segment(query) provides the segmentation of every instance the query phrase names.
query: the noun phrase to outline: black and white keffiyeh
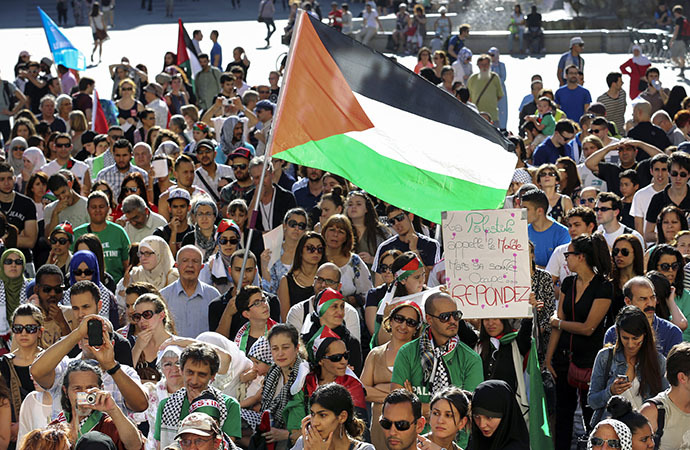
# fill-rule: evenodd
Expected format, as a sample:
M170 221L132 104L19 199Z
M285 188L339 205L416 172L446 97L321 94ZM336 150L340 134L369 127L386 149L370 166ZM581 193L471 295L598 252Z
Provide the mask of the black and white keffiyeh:
M161 421L162 426L164 426L170 429L176 429L178 428L182 418L180 417L183 403L187 397L186 388L183 387L170 396L162 410ZM227 410L222 392L210 386L200 395L210 394L216 399L220 415L219 423L221 428L227 417Z
M291 388L298 376L300 365L303 360L298 356L290 372L289 378L283 386L277 396L274 395L280 380L283 377L281 368L274 364L270 369L265 378L263 386L261 411L269 410L273 417L273 427L281 429L286 427L283 418L283 410L292 397Z
M430 330L428 328L421 333L419 342L420 348L420 357L423 370L423 380L425 384L430 384L432 395L451 385L450 376L443 358L447 354L452 352L456 348L458 341L458 337L454 336L447 341L444 345L439 347L434 345Z

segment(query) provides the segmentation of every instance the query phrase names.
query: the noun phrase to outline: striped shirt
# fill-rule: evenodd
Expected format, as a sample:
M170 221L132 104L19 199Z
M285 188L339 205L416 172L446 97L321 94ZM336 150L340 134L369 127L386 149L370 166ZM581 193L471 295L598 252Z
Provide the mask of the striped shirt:
M624 117L627 105L626 99L627 95L624 90L621 90L615 99L609 96L607 91L597 98L597 102L602 103L606 109L606 118L615 123L619 133L623 133L625 122Z

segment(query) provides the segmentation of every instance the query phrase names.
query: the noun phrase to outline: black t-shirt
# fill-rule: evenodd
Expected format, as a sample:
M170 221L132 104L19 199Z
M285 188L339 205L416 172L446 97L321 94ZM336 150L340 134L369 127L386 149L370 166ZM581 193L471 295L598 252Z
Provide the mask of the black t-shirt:
M669 185L664 190L653 195L648 208L645 220L652 223L656 223L657 217L663 208L668 205L674 205L681 209L686 215L690 212L690 188L680 204L675 204L668 195L668 192L671 186Z
M420 233L417 233L418 238L417 247L423 263L426 266L432 266L436 264L440 257L440 246L439 242ZM409 244L405 243L397 235L380 244L377 250L375 259L372 267L372 271L376 271L378 266L378 259L386 250L396 249L404 252L409 251Z
M619 175L625 170L620 165L606 162L600 162L598 168L598 177L606 182L609 191L621 196ZM651 181L651 176L650 169L651 159L648 158L641 161L631 168L636 170L638 176L639 186L640 189L647 186Z
M526 21L526 25L528 28L537 27L541 27L542 25L542 18L541 14L537 13L529 13L531 14L527 15Z
M166 226L159 227L155 230L153 234L162 238L167 242L169 242L172 232L169 224L164 225ZM194 229L188 225L187 228L176 234L176 242L181 244L185 236L188 232Z
M118 333L113 333L114 345L114 357L115 361L122 365L133 367L133 362L130 342ZM71 358L77 357L82 351L77 344L67 355Z
M40 99L49 92L48 85L46 84L42 89L35 85L29 80L26 84L24 90L24 94L30 98L30 109L34 114L38 114L40 111ZM39 75L38 80L47 83L47 78L40 76Z
M622 202L619 221L621 223L624 225L634 229L635 225L634 224L634 218L630 214L631 207L632 203L628 203Z
M595 299L613 299L613 286L611 282L598 275L594 277L575 304L573 314L573 295L577 296L575 284L578 275L572 275L565 278L562 283L561 290L564 294L563 301L564 321L575 321L583 323L586 321ZM572 360L575 365L581 368L591 368L598 352L603 346L603 340L605 332L605 317L595 326L595 329L591 336L580 335L562 331L558 346L567 351L571 349L578 349L572 355Z
M654 125L650 122L640 122L628 132L628 137L632 139L636 139L655 146L660 150L663 151L672 144L663 129ZM637 156L638 162L649 157L644 151L638 151Z
M232 297L233 288L223 295L213 300L209 305L208 315L209 321L209 330L215 331L218 326L222 315L229 301ZM280 302L277 296L264 291L263 294L268 298L270 311L270 318L277 322L280 322ZM240 314L236 313L233 317L231 322L228 339L233 340L239 330L248 320ZM247 346L248 350L251 347Z
M26 221L36 221L36 207L31 199L19 193L15 192L13 201L8 203L0 202L0 210L6 215L8 222L16 227L19 233L20 233L24 230ZM33 262L31 249L22 249L21 250L28 262Z
M278 98L279 94L280 88L276 88L274 89L270 89L269 100L274 103L277 103Z

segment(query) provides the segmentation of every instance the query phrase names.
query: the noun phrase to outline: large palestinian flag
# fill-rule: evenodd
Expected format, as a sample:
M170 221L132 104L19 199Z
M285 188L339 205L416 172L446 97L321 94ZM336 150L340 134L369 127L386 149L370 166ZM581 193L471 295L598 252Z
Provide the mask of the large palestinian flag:
M276 158L329 171L341 175L378 198L437 223L441 223L441 212L448 210L492 209L500 206L511 180L517 157L508 151L512 144L481 117L456 99L397 63L302 12L294 35L272 134L272 155Z
M177 65L183 69L187 75L188 80L192 83L193 76L201 70L201 67L199 62L197 53L192 41L183 25L182 20L178 18L178 26L177 61Z

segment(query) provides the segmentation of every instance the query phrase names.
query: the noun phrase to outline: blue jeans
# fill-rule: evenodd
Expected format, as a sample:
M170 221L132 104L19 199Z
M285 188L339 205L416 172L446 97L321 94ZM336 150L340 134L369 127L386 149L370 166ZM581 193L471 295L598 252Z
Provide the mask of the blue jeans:
M517 35L518 35L519 47L519 51L521 54L524 50L523 44L524 32L524 28L522 27L518 27ZM510 33L508 40L509 40L509 53L513 53L514 38L516 33Z

